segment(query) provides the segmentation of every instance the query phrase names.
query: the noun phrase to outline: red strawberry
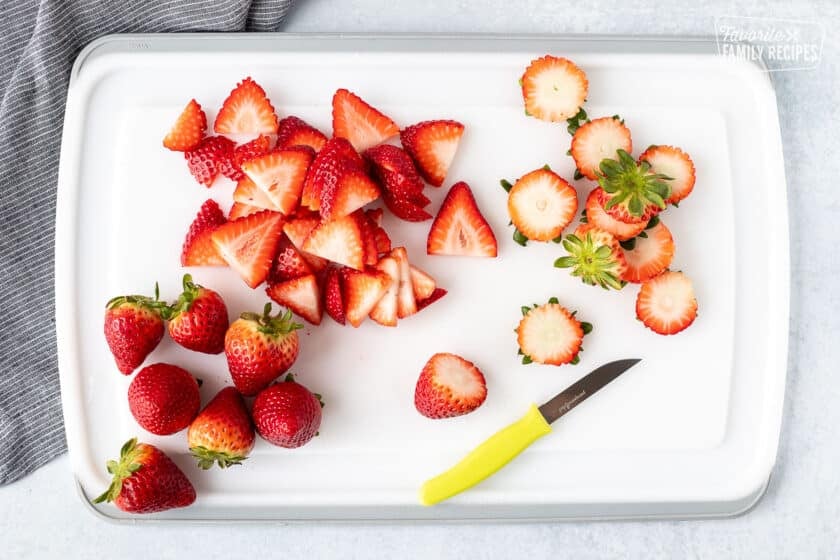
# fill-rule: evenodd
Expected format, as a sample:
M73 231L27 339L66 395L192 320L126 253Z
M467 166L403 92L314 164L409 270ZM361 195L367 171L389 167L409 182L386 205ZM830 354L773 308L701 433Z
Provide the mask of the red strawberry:
M206 130L207 124L206 116L200 105L193 98L184 109L169 132L163 140L164 147L174 151L186 151L194 149L200 143L204 136Z
M376 246L377 252L379 254L390 252L391 248L391 240L386 231L381 227L377 226L374 231L374 238Z
M384 212L381 208L374 208L365 210L365 213L375 226L381 226L381 224Z
M434 292L437 286L434 278L427 273L417 267L410 265L410 272L411 284L415 298L418 302L429 298Z
M236 86L225 100L215 120L214 129L217 134L274 134L277 129L277 119L274 108L261 87L248 76Z
M274 445L286 448L297 448L307 443L317 435L321 421L323 404L320 395L314 394L302 385L294 381L290 374L285 381L276 383L260 392L255 399L252 414L257 431L262 438Z
M390 275L375 269L360 271L346 268L342 270L345 304L345 314L347 319L353 327L359 327L379 301L385 294L391 283Z
M212 235L212 239L218 250L230 267L237 271L249 287L255 288L265 280L271 267L282 234L283 218L281 214L269 211L264 211L221 225Z
M245 176L238 182L233 194L233 199L235 202L258 208L261 210L266 209L279 212L279 207L274 204L269 198L267 193L259 188L251 179Z
M344 300L341 279L341 270L337 267L331 267L327 269L325 283L324 307L328 315L338 323L344 325L346 321L344 309Z
M343 138L332 138L323 146L314 159L308 171L301 198L301 204L305 207L315 211L320 210L321 194L325 187L333 188L340 178L348 169L355 170L364 170L364 162L349 142Z
M400 286L400 264L392 257L385 257L377 263L376 268L388 275L390 279L388 287L385 293L369 314L370 318L382 325L387 326L396 326L398 317L398 294Z
M320 224L320 218L297 218L289 220L284 226L283 230L290 240L301 253L315 272L319 272L325 268L328 264L328 260L303 251L303 246L305 241L313 229Z
M261 135L253 140L235 147L229 160L223 164L220 170L222 174L234 181L239 181L245 176L241 169L242 163L249 160L268 153L271 149L271 139L265 135Z
M448 293L447 290L440 288L435 288L435 289L430 296L422 300L417 300L417 308L418 312L422 310L433 303L434 303L443 297Z
M369 149L363 154L366 159L371 162L373 173L382 189L396 199L409 201L416 205L425 206L421 202L428 203L428 199L421 196L424 188L424 184L412 160L406 152L395 146L384 144Z
M201 184L209 188L232 156L232 152L234 148L234 143L225 137L217 136L205 137L195 148L184 152L188 167L194 178Z
M181 259L181 265L185 267L192 266L225 266L226 263L219 253L211 240L212 233L227 221L217 203L209 198L201 207L195 219L191 224L182 248Z
M332 103L333 129L333 136L347 138L357 151L362 152L398 134L400 129L391 119L369 105L355 94L345 89L340 89L335 92Z
M168 435L173 434L187 427L196 416L200 407L199 387L196 380L189 372L175 365L164 363L157 363L143 368L134 378L128 388L128 402L130 411L138 424L148 432L158 435Z
M619 242L612 235L588 223L583 223L578 226L573 234L568 235L561 241L569 256L559 257L553 265L558 268L571 268L571 274L580 278L583 283L608 289L621 290L625 284L621 279L627 267Z
M400 138L402 145L414 161L424 179L431 184L438 187L442 185L457 151L460 140L464 130L464 125L456 121L450 120L434 120L419 123L408 127L401 131Z
M692 192L695 182L695 167L690 157L679 148L670 146L650 146L639 158L640 162L649 162L652 173L661 174L667 176L665 180L671 187L671 195L665 201L670 204L677 204Z
M314 274L305 276L270 285L266 290L267 295L274 301L290 309L296 314L312 324L317 325L321 322L323 311L320 287Z
M612 234L619 241L624 241L635 237L641 233L646 227L648 222L641 222L633 224L622 222L613 218L604 210L603 206L607 197L601 188L599 187L592 190L586 202L586 214L587 222L600 229Z
M257 213L263 210L263 208L240 202L234 202L228 216L228 220L231 221ZM250 182L250 180L246 179L245 180Z
M303 250L309 253L336 263L360 270L364 268L364 255L361 234L358 224L352 216L346 216L339 219L318 224L309 234L303 244Z
M568 59L547 55L531 61L520 80L526 113L542 120L555 122L565 120L576 115L586 99L588 91L588 81L584 72Z
M667 176L652 172L648 163L644 161L639 164L626 151L619 149L617 153L619 161L605 160L601 163L601 174L597 180L604 192L604 209L613 218L626 223L635 223L646 222L666 208L666 201L671 195L671 188L667 182Z
M657 223L634 239L632 249L623 249L624 257L628 266L621 278L627 282L640 283L649 280L660 274L670 266L675 250L674 240L668 228L658 220Z
M168 328L169 335L175 342L188 349L199 352L210 354L217 354L223 352L225 333L228 327L228 312L224 301L218 293L214 291L193 283L191 275L185 274L183 278L183 292L167 313L169 321Z
M253 396L290 368L297 358L299 351L299 337L295 331L303 326L292 321L292 312L288 309L284 314L282 310L275 316L270 316L271 304L267 302L262 315L251 312L246 312L230 325L225 338L225 353L233 382L237 389L245 396Z
M485 400L487 395L486 382L482 372L471 362L452 353L437 353L432 356L425 365L417 381L415 392L415 407L422 415L432 419L439 419L464 415L478 408Z
M364 257L364 264L370 266L375 266L379 260L376 240L374 232L375 225L362 210L357 210L350 215L358 224L360 232Z
M383 201L390 211L397 217L410 222L421 222L432 218L433 217L420 206L410 201L397 199L386 193L382 194Z
M277 149L284 149L289 147L302 145L311 147L316 152L320 151L328 140L325 135L299 118L294 116L287 116L279 122L277 133Z
M558 237L574 218L578 203L577 194L574 188L558 175L549 169L541 168L522 176L509 191L508 204L508 211L516 230L529 240L538 241L549 241Z
M192 454L197 460L199 467L206 470L216 464L223 469L229 466L241 464L248 456L254 445L255 433L251 418L241 395L235 387L227 387L219 391L216 395L190 424L187 435L188 446Z
M101 495L95 499L93 503L112 502L119 509L126 512L139 514L152 513L191 505L195 501L196 492L189 480L170 458L153 445L140 443L134 438L123 444L118 461L107 461L108 473L114 476L108 489Z
M492 257L497 257L497 242L492 230L478 208L469 186L463 182L459 182L450 189L431 227L427 241L427 253L431 255L454 255Z
M519 347L525 364L532 362L550 365L560 365L577 362L584 334L591 330L591 325L582 323L576 317L557 302L556 298L552 298L549 303L531 308L523 307L523 316L516 330Z
M113 298L107 303L104 320L104 334L108 345L120 372L126 375L131 374L157 346L162 338L165 330L162 315L167 304L158 300L158 292L156 284L154 299L139 295L121 296Z
M304 150L288 149L273 152L247 161L242 164L242 170L254 183L258 188L265 192L271 203L282 213L289 216L298 206L306 174L311 161L311 154Z
M325 220L337 219L349 214L380 197L379 189L363 170L357 169L345 169L335 183L326 184L321 192L320 213Z
M405 318L417 312L416 302L411 277L410 265L408 259L407 252L404 247L399 247L392 250L390 254L397 262L399 267L398 306L398 318Z
M671 335L682 331L693 323L697 315L697 303L691 281L686 275L680 272L667 271L643 283L637 298L636 305L637 318L642 321L644 325L658 334Z
M618 160L617 151L621 149L627 152L632 152L632 143L630 131L617 116L599 118L584 124L577 129L572 139L570 152L580 173L585 177L591 180L597 180L602 173L600 167L601 162L606 159L613 160Z
M285 234L283 234L280 241L277 254L274 259L269 275L268 280L269 284L279 283L309 275L314 273L312 267Z

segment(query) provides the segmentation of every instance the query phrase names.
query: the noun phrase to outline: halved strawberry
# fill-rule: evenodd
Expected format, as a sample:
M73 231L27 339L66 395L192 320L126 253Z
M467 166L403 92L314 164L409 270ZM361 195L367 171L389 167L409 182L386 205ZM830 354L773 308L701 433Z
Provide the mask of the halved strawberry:
M186 151L191 150L198 146L205 134L207 125L206 115L195 99L192 99L183 110L177 119L175 123L163 140L163 146L174 151Z
M332 220L346 216L367 204L379 198L380 194L376 185L363 170L352 169L344 171L339 177L337 182L325 185L321 192L320 213L325 220Z
M604 209L613 218L626 223L635 223L646 222L666 208L666 201L671 197L671 188L665 175L657 174L650 170L648 162L637 163L626 151L618 149L618 161L604 160L601 164L601 174L597 180L604 192Z
M526 113L542 120L554 122L565 120L576 115L586 99L588 91L588 81L584 72L572 62L564 58L547 55L531 61L520 80Z
M419 413L428 418L437 419L459 416L473 411L485 401L487 394L486 382L484 376L474 363L454 354L446 353L439 353L432 356L425 365L418 379L415 390L415 406Z
M491 257L497 257L497 243L491 227L479 210L469 186L463 182L459 182L450 189L431 227L427 241L427 253L431 255L453 255Z
M228 220L232 221L264 210L264 208L240 202L234 202L228 214Z
M359 227L362 241L362 245L364 256L364 261L365 265L374 266L379 262L377 246L374 231L376 227L363 210L356 210L351 215L356 221Z
M638 157L640 162L648 162L653 173L665 175L669 178L664 180L671 186L671 195L665 201L670 204L677 204L691 193L694 187L696 177L694 164L689 155L677 147L661 145L655 145L650 147Z
M345 89L340 89L335 92L332 103L333 131L333 136L346 138L358 152L362 152L398 134L400 129L392 120L368 104L355 94Z
M244 204L249 206L276 211L280 210L268 197L266 193L262 190L249 178L246 176L238 181L233 193L233 200L238 203Z
M232 180L238 181L245 177L241 169L242 163L246 161L268 153L271 149L271 139L265 135L261 135L247 143L235 147L233 151L232 156L220 169L221 173Z
M619 242L609 233L600 229L589 223L582 223L576 229L574 233L567 236L561 241L569 256L560 257L555 261L554 266L560 268L571 268L571 275L580 278L586 284L601 287L605 289L621 289L625 286L621 279L627 267Z
M236 86L225 100L216 118L214 125L215 132L221 134L274 134L277 130L277 119L274 108L266 95L265 90L248 76Z
M376 264L376 268L389 276L389 282L388 289L371 311L369 315L371 319L384 326L396 326L398 317L398 294L400 286L400 264L392 257L385 257Z
M320 209L321 199L321 194L326 185L334 185L348 169L364 169L364 162L346 138L332 138L326 142L314 159L307 174L302 194L301 203L306 208L316 211Z
M607 198L608 198L599 186L590 192L586 202L586 216L587 222L600 229L612 234L619 241L624 241L637 236L644 230L648 222L641 222L633 224L626 223L615 219L606 212L603 206Z
M658 275L667 269L671 264L675 250L674 240L669 230L661 221L657 221L656 225L646 230L633 240L633 249L623 249L624 256L627 266L622 276L623 280L634 283L644 282Z
M413 291L415 298L418 302L429 298L434 292L437 286L433 277L417 267L413 265L410 265L410 274Z
M314 228L320 224L320 218L293 218L286 222L283 228L284 232L295 246L301 253L316 273L324 269L328 264L328 260L309 253L303 250L304 243L309 234Z
M508 210L512 221L517 230L529 240L540 241L549 241L558 237L574 218L578 203L576 190L557 174L550 170L542 168L523 175L509 191Z
M389 275L376 269L370 269L362 271L345 268L342 269L346 319L352 326L357 327L361 324L388 290L391 280Z
M265 280L269 272L282 232L283 216L277 212L263 211L227 223L219 227L211 236L213 242L228 265L239 273L249 287L255 288Z
M359 270L364 269L364 255L361 234L358 224L352 216L345 217L330 221L322 222L315 227L306 238L302 247L304 251L339 264Z
M523 364L533 362L550 365L560 365L577 362L584 334L591 329L591 325L583 324L571 313L557 302L557 298L552 298L547 304L522 308L523 316L516 330L520 352L523 356Z
M440 288L435 288L435 289L430 296L422 300L417 301L417 308L418 312L422 310L440 299L448 293L447 290Z
M242 164L242 171L253 181L255 185L265 193L270 201L282 214L289 215L297 208L306 175L311 159L310 153L304 150L288 149L273 152L247 161Z
M346 321L344 306L344 299L341 278L342 274L340 268L331 266L327 270L325 277L324 298L324 306L327 314L339 324L344 325Z
M190 172L199 183L209 188L232 156L233 149L235 144L227 138L219 136L205 137L194 149L183 152Z
M216 229L227 221L217 203L209 198L201 207L196 217L190 226L182 248L181 261L181 266L225 266L226 263L211 240L211 235Z
M305 276L273 284L266 288L267 295L275 302L290 309L296 314L312 324L319 325L321 321L323 313L322 301L319 284L315 275L310 274Z
M619 117L613 116L595 119L579 127L572 138L570 152L580 173L585 177L591 180L596 180L601 175L600 164L604 159L618 160L617 151L621 149L629 153L632 149L632 141L630 131Z
M325 135L298 117L292 116L288 116L279 121L277 132L277 140L276 149L284 149L293 146L303 145L311 147L316 152L320 151L328 140Z
M279 241L277 253L273 261L268 278L269 284L279 283L313 274L314 272L311 266L284 233Z
M417 165L423 178L432 185L438 187L442 185L457 151L460 140L464 130L464 125L454 120L434 120L421 122L403 129L400 134L400 138L402 145Z
M691 281L683 272L667 271L643 283L637 297L636 306L637 318L642 321L644 325L658 334L667 335L675 334L683 330L692 324L696 317L698 307Z
M367 149L363 155L372 165L373 174L383 191L389 193L394 199L406 200L420 206L426 206L429 201L422 193L425 186L410 156L404 151L398 147L386 144Z
M387 193L383 193L382 197L383 201L389 210L396 216L401 219L411 222L421 222L433 218L422 206L407 200L397 199Z
M405 247L397 247L391 251L390 256L398 263L399 267L398 308L398 318L404 318L416 313L417 309L411 276L410 265Z

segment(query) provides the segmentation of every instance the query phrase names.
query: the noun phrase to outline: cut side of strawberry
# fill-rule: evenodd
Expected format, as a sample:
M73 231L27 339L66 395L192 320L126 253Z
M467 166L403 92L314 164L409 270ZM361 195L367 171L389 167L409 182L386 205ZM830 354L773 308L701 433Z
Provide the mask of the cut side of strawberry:
M277 138L276 149L284 149L293 146L309 146L316 152L320 151L327 141L326 136L321 132L299 118L294 116L288 116L279 121L277 132Z
M255 288L265 280L270 270L282 234L283 216L277 212L263 211L234 221L228 222L218 228L211 236L213 242L224 259L230 267L237 271L249 287Z
M627 268L622 276L623 280L634 283L641 283L651 279L666 270L672 262L675 250L675 244L671 233L660 220L655 226L644 231L644 233L634 239L632 249L623 249L624 257L627 264Z
M374 230L374 237L377 253L381 255L382 254L387 253L391 251L392 245L391 240L386 231L382 227L378 226Z
M290 309L297 315L314 325L319 325L322 319L323 311L321 294L316 275L308 275L272 285L266 288L267 295L275 302Z
M211 240L212 233L227 221L217 203L209 198L201 207L196 217L190 226L182 248L181 261L181 266L226 266L226 263Z
M434 278L424 271L413 265L410 265L410 275L413 291L415 298L418 302L431 297L437 287Z
M376 322L384 326L396 326L398 318L398 295L400 284L400 267L398 262L392 257L385 257L377 263L376 268L388 275L390 279L388 287L385 293L369 314L370 318Z
M422 300L417 300L417 308L418 312L424 309L433 303L434 303L443 297L448 293L447 290L440 288L435 288L435 289L430 296Z
M228 220L232 221L264 210L264 208L240 202L234 202L229 212Z
M241 169L242 163L249 160L268 153L271 149L271 139L265 135L261 135L247 143L235 147L233 151L232 156L221 168L221 173L233 181L239 181L245 177Z
M307 174L302 194L301 203L306 208L316 211L320 209L322 191L327 187L331 189L337 184L343 174L349 170L363 170L364 162L346 138L333 138L326 142L313 161Z
M459 143L464 131L464 125L454 120L434 120L419 123L408 127L401 131L400 138L402 145L417 165L423 178L432 185L438 187L442 185L457 151Z
M574 218L578 203L576 190L557 174L547 169L539 169L522 176L509 191L508 210L512 221L517 230L529 240L540 241L549 241L558 237Z
M398 309L398 318L404 318L414 314L417 312L416 300L414 294L410 266L406 249L403 247L397 247L391 251L390 255L399 265Z
M338 89L332 100L333 136L347 139L358 152L362 152L398 134L400 129L392 120L368 104L355 94L345 89Z
M632 224L625 223L615 219L606 212L603 206L607 197L601 188L597 187L590 192L586 202L586 214L587 222L600 229L612 234L619 241L625 241L635 237L641 233L646 227L648 222L643 222Z
M284 233L279 241L277 253L272 264L268 278L268 282L271 284L279 283L309 275L314 274L312 267Z
M572 62L564 58L547 55L532 61L520 79L526 114L542 120L556 122L571 118L577 114L586 99L588 91L588 81L584 72Z
M324 306L327 314L339 324L344 325L346 321L344 306L344 300L342 283L341 278L342 276L341 269L337 267L328 268L325 276L324 301Z
M274 108L266 95L264 89L249 77L240 82L225 100L216 118L214 125L215 132L219 134L274 134L277 130L277 119Z
M355 219L349 215L339 219L320 223L310 232L303 244L303 250L318 257L359 270L364 269L364 253L360 229Z
M496 257L498 249L496 239L490 226L479 210L469 186L463 182L459 182L450 189L431 227L427 241L427 253L431 255L452 255L463 256Z
M345 313L347 320L353 327L358 327L370 313L387 291L390 285L391 279L389 275L376 269L370 269L363 271L346 268L342 270L345 302Z
M203 138L206 131L207 125L206 115L195 99L192 99L183 110L169 132L165 137L163 141L163 146L174 151L188 151L197 147Z
M604 159L618 160L617 152L619 149L632 153L632 141L630 131L618 117L614 116L595 119L579 127L572 138L570 152L580 173L585 177L591 180L597 180L601 173L600 164Z
M262 190L249 178L246 176L238 181L233 193L233 199L235 202L251 206L274 211L280 211L268 197L266 193Z
M375 225L371 222L366 213L361 210L357 210L350 215L358 224L361 236L364 256L364 264L370 266L374 266L379 262L376 240L374 233Z
M428 418L437 419L459 416L473 411L485 401L487 395L486 380L475 364L459 356L448 353L439 353L432 356L425 365L418 379L415 390L415 406L419 413Z
M695 169L693 162L687 153L676 147L660 145L661 146L650 146L639 158L640 162L648 162L653 173L659 174L669 177L664 181L671 186L671 195L665 201L670 204L677 204L688 196L693 190L696 178Z
M523 307L523 317L516 330L520 352L523 356L523 363L533 362L550 365L560 365L577 362L584 334L584 325L569 311L552 299L549 303L531 308ZM592 328L588 325L587 330Z
M207 187L211 187L223 168L231 158L234 147L234 143L226 138L219 136L206 137L194 148L183 153L185 157L189 171L198 182Z
M325 185L321 192L320 210L322 217L326 220L332 220L346 216L379 198L379 189L363 170L352 169L343 171L336 183Z
M637 318L647 327L658 334L671 335L682 331L693 323L697 315L697 303L691 281L686 275L680 272L667 271L643 283L637 298L636 305Z
M306 239L314 228L320 224L320 218L293 218L284 224L283 230L290 240L306 259L316 273L324 269L328 264L328 260L309 253L303 250L303 246Z
M264 192L271 203L283 214L289 215L297 208L308 168L312 158L307 151L289 149L277 151L246 161L242 165L242 170L253 182L258 188Z

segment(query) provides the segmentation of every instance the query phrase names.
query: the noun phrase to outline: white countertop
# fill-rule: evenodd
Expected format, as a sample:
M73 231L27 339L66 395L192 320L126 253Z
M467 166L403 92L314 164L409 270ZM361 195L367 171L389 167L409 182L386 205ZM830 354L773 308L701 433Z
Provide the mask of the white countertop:
M834 240L840 197L836 183L840 173L840 140L835 131L840 118L840 84L837 59L840 40L833 28L840 23L840 5L828 0L806 2L746 0L733 5L729 1L681 2L666 7L663 2L643 1L632 10L626 0L599 0L583 3L495 0L474 1L428 0L410 8L411 2L299 0L285 30L296 31L591 33L714 34L714 16L743 15L821 21L827 31L822 59L818 70L774 73L784 145L790 209L792 286L789 375L778 463L765 498L749 513L736 519L675 522L557 523L517 524L293 525L142 527L104 523L87 512L76 495L65 455L29 477L0 489L0 556L12 558L117 558L244 557L268 553L273 557L347 558L352 557L427 558L613 557L648 558L822 558L840 555L840 417L838 372L840 323L840 261Z

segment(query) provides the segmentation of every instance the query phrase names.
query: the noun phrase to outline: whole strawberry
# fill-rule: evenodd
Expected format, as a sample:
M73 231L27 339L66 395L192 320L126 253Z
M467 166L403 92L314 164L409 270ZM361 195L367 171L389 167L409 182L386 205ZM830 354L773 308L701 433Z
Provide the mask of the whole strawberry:
M199 467L206 470L210 468L216 463L223 469L231 465L241 464L247 457L254 445L255 435L252 421L241 395L235 387L226 387L219 392L206 406L189 426L187 437L190 450L198 462Z
M113 477L112 483L104 493L95 499L93 503L111 502L122 511L141 514L157 512L190 505L196 500L196 492L188 478L169 457L153 445L140 443L134 438L125 443L120 452L119 461L107 461L107 470Z
M196 416L200 407L199 387L195 378L187 371L177 366L164 363L158 363L143 368L132 381L128 390L128 402L131 413L142 428L156 435L169 435L186 428Z
M299 351L299 340L296 331L303 326L292 321L292 314L290 310L271 316L271 303L266 303L262 316L252 312L246 312L229 326L225 338L225 352L230 372L235 386L244 396L253 396L290 368L297 358Z
M188 349L209 354L220 354L224 349L224 338L229 324L227 308L222 298L217 292L193 283L190 273L183 276L183 291L176 302L166 312L169 320L168 331L171 338L180 345Z
M314 394L302 385L294 381L291 374L284 381L273 384L260 392L255 399L252 414L257 431L262 438L275 445L286 448L297 448L307 443L317 434L321 421L323 404L320 395Z
M158 289L156 284L154 299L140 295L118 296L107 302L104 320L104 335L120 372L126 375L131 374L159 344L164 333L163 313L166 307L165 303L158 300Z

